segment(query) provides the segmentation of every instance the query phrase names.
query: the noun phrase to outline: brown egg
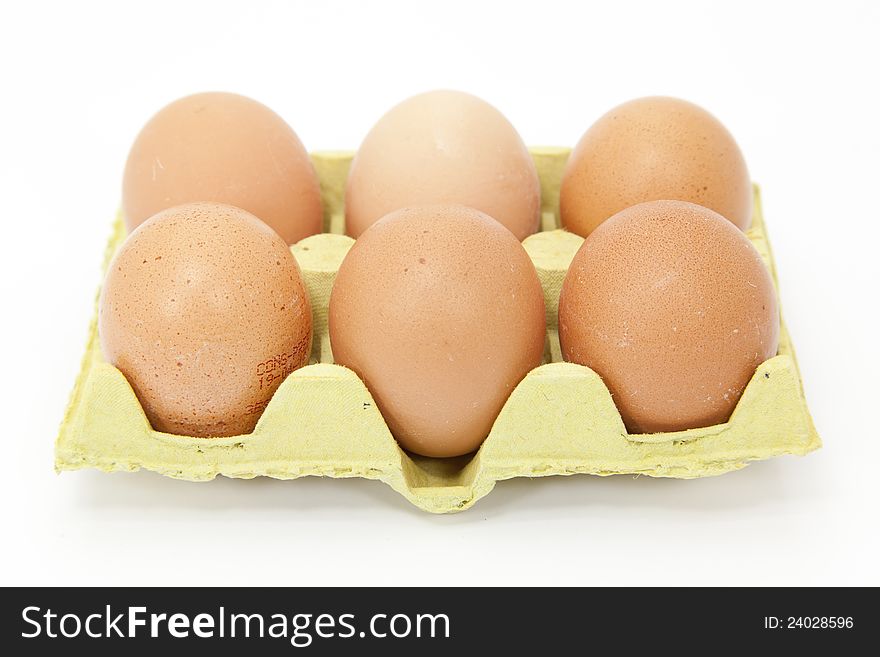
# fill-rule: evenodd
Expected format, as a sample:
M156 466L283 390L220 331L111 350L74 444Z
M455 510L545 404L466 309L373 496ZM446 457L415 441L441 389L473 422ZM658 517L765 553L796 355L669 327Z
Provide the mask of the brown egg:
M224 203L243 208L269 224L289 245L322 230L322 210L318 180L308 155L294 131L272 110L250 98L228 93L201 93L177 100L159 111L144 127L133 144L126 164L123 183L123 210L129 232L159 211L188 202L207 201Z
M779 320L774 284L760 256L743 233L715 212L683 201L655 201L632 206L606 221L588 237L576 255L565 278L559 304L559 334L564 360L586 365L598 373L606 383L630 433L668 432L726 422L757 366L777 353Z
M509 229L521 241L538 229L540 217L540 186L535 166L517 131L497 109L477 97L457 91L434 91L412 97L396 106L383 116L367 135L351 165L345 194L346 232L356 238L373 223L394 210L415 205L458 204L473 207L493 217Z
M530 370L541 363L545 338L544 300L535 269L522 246L508 230L482 212L461 206L437 206L403 209L390 214L364 232L351 249L338 272L329 303L329 328L334 361L355 371L369 388L394 436L404 448L425 456L457 456L478 449L512 390Z
M284 377L307 362L312 338L312 314L298 266L284 241L256 217L236 207L211 203L195 203L166 210L152 217L129 236L110 263L99 305L99 333L104 356L126 376L153 427L159 431L200 437L237 435L250 432Z
M649 97L630 101L611 110L589 128L572 153L563 175L560 196L561 217L564 228L586 237L602 222L621 210L641 202L668 199L689 201L714 210L745 231L751 223L752 191L749 174L741 152L730 133L714 116L692 103L669 97Z

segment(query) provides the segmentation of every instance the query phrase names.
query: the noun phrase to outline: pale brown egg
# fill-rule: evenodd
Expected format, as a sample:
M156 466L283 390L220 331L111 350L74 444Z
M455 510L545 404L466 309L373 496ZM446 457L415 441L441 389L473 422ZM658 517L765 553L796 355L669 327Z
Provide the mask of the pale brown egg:
M104 357L126 376L154 429L170 433L202 437L239 435L250 432L286 375L308 362L312 335L312 314L298 266L285 242L259 219L239 208L213 203L195 203L164 210L140 226L122 245L109 266L99 305L99 332Z
M602 222L621 210L641 202L669 199L689 201L716 211L741 229L746 230L751 223L752 189L748 170L740 149L727 129L710 113L690 102L668 97L647 97L625 103L609 111L589 128L573 151L564 172L560 194L561 220L565 228L586 237Z
M404 448L425 456L457 456L478 449L513 389L530 370L541 363L545 339L544 300L537 274L523 247L510 232L484 213L461 206L435 206L403 209L386 216L362 234L345 259L337 275L329 305L329 328L334 361L355 371L369 388L394 436Z
M371 130L359 148L351 166L345 194L346 232L356 238L371 225L389 212L408 206L439 204L457 204L472 207L488 214L505 226L521 241L538 229L540 217L540 187L535 165L516 130L498 110L479 98L458 91L433 91L409 98L387 112Z
M694 204L678 201L654 201L633 206L608 219L588 237L576 255L565 278L559 302L559 334L564 360L586 365L599 374L608 387L630 433L646 433L674 431L726 422L758 365L776 354L779 335L779 318L773 281L757 250L740 230L715 212Z
M143 128L132 146L125 168L123 183L123 211L129 232L160 210L186 203L204 201L224 203L243 208L269 224L289 245L322 230L322 209L318 180L308 154L294 131L271 109L253 100L236 94L215 92L195 94L178 100L161 109Z

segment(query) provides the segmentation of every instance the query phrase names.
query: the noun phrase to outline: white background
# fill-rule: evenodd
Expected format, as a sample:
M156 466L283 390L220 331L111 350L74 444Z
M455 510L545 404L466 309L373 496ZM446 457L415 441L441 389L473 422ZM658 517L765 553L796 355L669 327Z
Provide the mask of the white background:
M878 428L878 186L880 182L880 2L716 3L407 2L151 2L4 3L0 16L0 179L2 295L2 444L0 583L5 584L793 584L880 584L880 432ZM529 144L573 145L594 119L620 101L647 94L678 95L714 111L736 136L764 193L765 212L779 270L785 316L797 348L809 403L825 448L805 458L783 457L717 478L696 481L579 477L505 481L469 512L434 517L419 511L381 483L353 480L179 482L146 472L109 475L93 471L54 474L53 443L82 354L106 237L119 201L121 173L128 147L144 121L166 102L187 93L218 88L256 97L286 117L309 149L353 149L384 110L410 94L440 86L477 93L504 111Z

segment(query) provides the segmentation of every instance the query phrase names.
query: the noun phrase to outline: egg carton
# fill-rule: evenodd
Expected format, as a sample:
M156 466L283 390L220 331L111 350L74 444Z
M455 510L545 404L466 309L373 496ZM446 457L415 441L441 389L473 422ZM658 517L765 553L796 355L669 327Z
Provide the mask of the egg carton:
M563 362L557 332L558 298L567 268L584 239L559 229L558 202L562 171L570 151L565 148L535 148L531 151L542 183L542 231L526 239L524 246L535 265L545 294L547 329L544 363L530 372L511 394L483 445L475 454L452 458L422 457L404 452L393 438L370 392L354 372L334 364L327 326L328 303L335 275L353 240L344 235L343 193L352 153L315 153L312 158L320 179L325 212L325 232L305 239L291 247L301 269L311 298L315 336L310 364L290 374L277 391L251 434L209 439L173 435L153 430L135 394L122 373L103 359L97 332L97 311L91 324L86 352L56 443L56 471L90 467L108 471L148 469L178 479L205 481L220 475L237 478L270 477L290 480L304 476L359 477L383 481L419 508L439 514L467 509L503 479L584 473L598 475L624 474L687 478L717 475L744 467L748 462L788 454L803 455L822 446L807 408L793 347L783 321L778 354L758 367L727 423L672 433L629 435L602 378L585 366ZM777 281L756 185L752 226L747 233ZM106 252L104 268L126 236L122 216L117 216Z

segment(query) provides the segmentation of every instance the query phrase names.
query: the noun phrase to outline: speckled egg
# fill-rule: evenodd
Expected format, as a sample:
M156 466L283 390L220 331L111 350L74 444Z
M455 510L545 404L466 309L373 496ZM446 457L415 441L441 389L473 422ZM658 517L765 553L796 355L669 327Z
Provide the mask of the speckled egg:
M99 305L99 334L104 357L126 376L154 429L175 434L202 437L239 435L252 431L276 389L288 374L308 362L313 327L310 306L297 263L285 242L260 220L240 208L212 203L195 203L168 209L147 220L126 239L109 266Z
M521 138L507 119L493 106L472 95L455 91L441 90L421 94L405 100L386 113L371 130L359 148L350 169L345 195L346 233L356 238L371 225L389 212L409 206L437 204L458 204L472 207L488 214L510 230L521 241L538 230L540 218L540 186L535 165Z
M608 219L588 237L576 255L565 279L559 302L559 334L564 360L586 365L599 374L608 387L630 433L666 432L725 423L759 364L776 354L779 340L779 318L774 283L757 250L740 230L712 210L682 201L654 201L633 206Z
M541 363L545 340L544 299L538 276L523 247L508 230L482 212L461 206L436 206L403 209L390 214L365 231L350 250L337 275L329 303L329 328L334 361L355 371L370 390L395 438L405 449L427 456L455 456L472 452L483 442L510 393L529 371Z
M185 203L203 201L224 203L243 208L269 224L289 245L322 230L322 208L318 180L308 154L294 131L271 109L249 98L229 93L211 92L187 96L164 107L144 126L130 150L123 178L123 211L129 232L159 211Z
M601 223L619 211L641 202L669 199L688 201L710 208L744 230L750 226L752 207L752 187L744 158L732 135L713 115L698 106L680 99L665 97L647 97L625 103L611 110L591 126L574 149L564 172L560 194L561 220L565 228L586 237Z

